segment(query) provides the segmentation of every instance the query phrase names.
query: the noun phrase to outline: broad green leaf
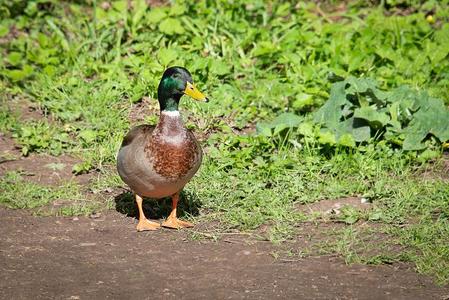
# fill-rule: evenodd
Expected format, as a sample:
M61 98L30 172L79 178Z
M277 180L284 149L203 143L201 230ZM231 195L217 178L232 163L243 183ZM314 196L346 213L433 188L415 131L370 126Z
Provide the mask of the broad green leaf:
M368 121L370 125L377 129L379 129L383 127L388 123L390 119L386 113L379 112L375 110L376 109L371 106L367 107L363 107L359 108L354 111L354 117L364 119Z
M426 148L424 147L426 147L424 143L422 143L423 139L426 137L426 133L423 131L419 132L406 134L406 137L403 143L403 149L406 150L421 150Z
M333 128L329 128L336 133L337 139L346 134L351 134L356 142L361 142L368 141L371 137L371 130L365 121L352 117L338 124Z
M208 65L210 62L208 59L200 57L199 57L193 61L189 62L192 64L189 66L189 70L191 70L191 72L194 72L198 70L202 70L206 69Z
M302 122L303 118L293 113L286 112L288 113L283 113L275 118L271 123L273 127L275 127L282 124L282 125L286 125L288 127L296 127Z
M33 71L33 69L31 66L27 65L25 65L22 69L10 70L6 70L5 73L7 77L8 77L13 81L18 82L16 81L20 81L31 75Z
M305 107L310 106L314 104L314 100L312 95L307 94L303 93L301 93L296 96L296 100L292 103L293 108L297 109L301 109Z
M170 7L170 12L168 13L172 16L177 16L182 15L187 11L187 7L183 4L176 3Z
M338 141L344 136L350 135L355 142L369 142L372 134L376 134L380 131L384 133L384 138L395 144L402 145L404 150L420 150L426 148L425 139L431 134L443 143L449 139L449 109L443 105L443 101L432 98L425 91L417 91L407 86L401 86L390 92L384 92L377 87L376 81L368 78L358 78L350 77L346 80L332 84L330 99L314 114L314 119L317 123L321 123L328 131L333 132ZM348 145L352 145L351 141L347 139Z
M150 10L150 12L146 15L146 19L149 24L156 24L158 23L167 16L167 13L166 13L164 8L157 7Z
M343 134L338 140L338 144L349 147L354 148L356 146L355 141L352 135L350 134Z
M400 124L398 119L399 111L399 103L397 102L393 102L389 108L388 108L390 116L391 119L389 123L396 127L398 127L400 128ZM398 124L399 126L397 126Z
M19 52L10 52L7 57L7 60L11 65L15 66L19 65L22 61L23 57L21 53Z
M268 137L272 135L272 128L271 124L264 122L259 122L256 126L256 130L257 134L265 136L269 136Z
M337 125L340 122L342 106L347 102L346 97L345 89L346 81L341 81L343 82L338 82L333 84L331 88L330 97L328 101L314 114L314 118L315 122L319 123L326 124L327 127L331 128Z
M320 131L318 134L318 141L322 144L328 144L333 145L336 143L335 136L332 132L326 131Z
M449 109L443 105L442 100L430 98L413 116L413 118L408 125L409 126L402 131L405 135L404 145L403 146L405 150L418 150L426 148L422 142L429 133L434 135L436 137L443 143L449 140Z
M346 93L351 94L365 93L369 91L377 90L377 83L374 79L370 78L357 78L350 76L345 82L345 83L350 85L346 88Z
M277 135L285 129L292 128L286 124L282 123L280 124L279 124L274 127L273 134L274 135L276 136Z
M123 0L119 0L117 1L113 1L112 6L114 9L120 12L125 12L128 8L128 1Z
M169 35L178 34L183 34L185 31L184 27L182 26L180 21L178 19L172 18L168 18L164 20L159 24L159 30L164 33Z
M257 124L256 128L258 133L268 136L275 135L287 128L291 128L299 126L303 120L303 118L293 113L283 113L275 118L272 122L261 122ZM274 130L272 133L272 128Z
M162 65L167 66L172 62L178 57L178 54L176 50L169 48L161 48L158 53L158 58Z

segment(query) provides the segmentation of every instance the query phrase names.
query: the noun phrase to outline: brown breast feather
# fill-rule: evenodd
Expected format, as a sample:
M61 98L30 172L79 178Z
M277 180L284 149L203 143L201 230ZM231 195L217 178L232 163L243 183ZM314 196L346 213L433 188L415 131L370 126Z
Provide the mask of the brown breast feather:
M194 168L198 159L201 159L201 151L197 142L193 134L184 127L180 128L174 124L169 124L169 122L161 122L166 126L156 127L149 142L145 148L147 155L152 162L154 170L160 175L175 181L187 175L192 168ZM175 144L172 139L179 139Z

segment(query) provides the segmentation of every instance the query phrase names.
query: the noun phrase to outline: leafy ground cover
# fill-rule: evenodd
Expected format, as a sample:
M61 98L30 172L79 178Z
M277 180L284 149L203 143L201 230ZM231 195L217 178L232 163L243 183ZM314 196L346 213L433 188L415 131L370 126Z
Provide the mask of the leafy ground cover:
M199 1L195 4L179 1L163 6L149 5L144 1L85 2L27 1L0 2L0 52L0 86L1 94L0 130L12 136L24 155L32 153L71 154L81 161L72 167L75 174L95 172L99 175L87 185L87 190L96 191L124 187L114 170L115 156L123 136L136 119L128 118L146 95L153 99L161 73L169 65L183 65L193 73L198 85L213 100L204 106L185 99L181 105L188 126L201 136L206 155L201 170L186 189L187 206L200 206L199 213L185 212L198 222L211 220L220 224L220 233L230 229L255 230L262 225L269 225L268 238L276 243L294 238L295 226L305 221L325 221L297 210L298 205L349 196L360 196L373 204L367 212L348 208L327 220L347 224L344 230L335 231L340 240L322 245L323 250L342 254L350 261L382 263L400 260L414 262L419 271L434 275L440 283L449 281L449 195L447 154L449 102L449 10L447 1L424 1L418 2L386 1L378 5L355 1L344 4L307 2L303 3L252 1ZM0 180L0 202L12 208L41 208L60 198L79 200L86 188L73 183L56 187L27 183L16 173L9 173ZM44 114L40 120L22 120L10 104L19 99L27 99L40 107ZM362 247L377 233L387 234L384 243L402 246L372 255ZM86 214L98 209L98 205L84 205L55 213L62 214ZM102 207L114 208L114 196L109 196ZM156 115L148 114L144 122L157 123ZM358 225L364 223L374 226L371 234ZM157 101L151 100L147 105L157 113Z

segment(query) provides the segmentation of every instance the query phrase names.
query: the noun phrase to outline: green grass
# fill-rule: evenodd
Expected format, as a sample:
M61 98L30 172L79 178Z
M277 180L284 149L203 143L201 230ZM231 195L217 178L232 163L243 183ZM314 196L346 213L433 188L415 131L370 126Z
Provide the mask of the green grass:
M0 203L9 208L18 209L28 209L39 215L67 215L71 216L78 215L85 215L97 210L102 209L101 204L98 200L86 197L82 192L81 187L76 184L71 182L55 187L44 186L24 180L22 176L16 172L7 172L0 180L0 188L2 192L0 196ZM57 202L61 202L60 205L51 205Z
M432 274L442 283L449 282L448 253L444 242L449 240L448 219L449 179L445 177L442 141L431 138L426 142L429 151L406 151L375 136L357 144L346 141L335 144L312 122L314 113L329 99L331 83L328 77L374 78L382 91L390 91L404 84L429 94L449 105L449 10L447 1L414 1L407 16L396 13L402 8L394 1L387 1L389 8L351 1L343 12L335 11L333 1L324 3L322 10L313 2L302 3L253 1L250 5L245 1L199 1L194 5L179 1L172 5L150 9L141 1L133 1L132 8L127 9L127 1L113 1L110 9L78 2L30 1L15 0L13 5L0 1L0 53L0 131L11 133L24 154L35 152L54 154L68 153L83 159L74 169L75 174L97 169L100 177L87 188L99 195L106 189L125 186L114 171L115 157L123 136L131 126L128 114L145 95L151 97L151 106L156 107L157 84L164 69L172 65L183 65L191 71L198 87L210 97L211 103L199 104L184 98L180 106L188 125L200 134L211 133L203 144L206 154L199 173L186 188L186 216L197 221L219 221L221 232L231 229L251 231L263 224L271 225L266 237L275 242L282 242L295 236L294 227L304 221L321 221L297 211L297 205L348 196L364 196L372 202L373 209L367 212L347 209L333 219L348 225L344 230L336 232L340 243L328 245L328 250L344 255L348 262L388 262L392 259L413 261L420 272ZM52 213L68 215L87 214L101 206L111 209L115 207L113 197L100 203L86 201L85 188L72 183L58 187L46 187L26 182L13 172L0 180L0 203L13 208L36 209L42 213L57 199L70 200ZM370 239L357 232L357 221L382 227L391 240L403 246L401 252L392 254L387 251L363 258L370 248ZM28 97L45 112L46 119L23 121L5 108L8 100L14 97ZM257 125L259 132L247 135L237 133ZM199 205L199 214L189 213L188 206ZM147 116L146 121L155 122L155 116ZM367 105L360 99L358 106Z
M371 235L367 232L366 228L349 226L333 235L338 237L324 248L342 254L348 262L380 263L384 261L388 263L394 261L401 260L414 262L418 271L435 275L440 283L446 283L449 275L448 266L449 253L447 247L449 220L448 190L449 186L447 179L443 181L434 178L428 179L419 177L419 171L416 177L414 174L404 174L396 178L392 177L387 181L378 180L374 191L368 193L374 200L374 208L367 213L358 213L356 220L367 221L377 225ZM339 219L344 222L348 216L343 214ZM379 233L383 234L382 239L375 238ZM382 176L391 176L391 174L385 174Z

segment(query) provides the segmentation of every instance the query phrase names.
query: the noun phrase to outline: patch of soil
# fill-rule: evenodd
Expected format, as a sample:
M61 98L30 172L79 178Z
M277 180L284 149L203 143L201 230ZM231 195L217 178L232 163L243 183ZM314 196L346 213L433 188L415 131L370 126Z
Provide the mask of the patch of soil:
M345 1L340 2L337 6L333 3L324 2L320 1L316 1L317 3L316 7L314 8L313 12L330 23L337 22L344 20L346 18L345 14L347 11L347 3L345 3Z
M150 7L158 7L166 5L168 5L169 2L165 0L146 0L147 5Z
M175 231L163 229L153 232L136 233L134 219L112 211L95 218L31 217L24 212L0 208L0 258L2 262L0 276L0 299L148 299L299 299L443 299L449 295L449 287L437 287L427 277L416 274L407 264L397 264L390 266L345 265L339 258L324 256L311 257L297 260L276 260L269 254L277 248L268 242L247 241L243 238L217 242L193 241L187 238L190 230Z
M14 159L20 156L21 156L21 152L19 151L18 147L16 147L12 139L8 137L4 134L0 132L0 159L1 157L0 163L4 162L5 160L9 160Z
M234 133L238 134L239 135L250 135L256 133L256 125L251 123L248 123L245 127L241 128L236 127L232 127Z
M141 101L133 105L129 112L129 113L128 117L131 123L140 123L144 121L145 117L153 115L159 115L159 105L157 100L156 99L152 99L149 97L143 97Z
M70 180L74 180L81 184L87 184L92 174L85 174L76 176L72 174L72 166L81 161L68 155L63 155L56 157L44 154L31 154L27 157L23 157L11 138L4 135L0 134L0 177L4 176L7 171L19 171L26 179L39 184L46 185L57 185Z
M14 113L14 114L18 116L19 120L23 121L38 120L46 117L44 113L38 104L32 102L28 99L21 97L10 96L7 102L7 109Z
M358 210L365 210L371 208L371 203L366 202L363 198L355 197L348 197L344 198L329 200L323 200L319 201L309 204L302 204L297 207L298 210L306 214L312 214L316 213L322 215L339 214L341 208L346 206L350 206Z
M38 120L44 118L44 113L41 109L37 104L33 103L26 99L22 98L18 99L13 102L14 106L14 110L18 112L19 116L22 121L34 120Z
M419 169L416 175L421 178L434 179L438 179L449 180L449 153L443 153L442 157L435 162L431 164L427 164L424 169Z

